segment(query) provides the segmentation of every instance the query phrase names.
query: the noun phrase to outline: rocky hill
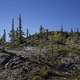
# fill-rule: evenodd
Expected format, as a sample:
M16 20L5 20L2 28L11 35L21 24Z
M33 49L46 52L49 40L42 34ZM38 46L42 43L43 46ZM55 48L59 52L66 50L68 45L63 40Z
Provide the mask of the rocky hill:
M73 50L68 49L68 50L64 48L64 50L58 51L53 54L55 55L44 53L46 54L36 54L34 49L32 49L32 46L31 48L27 48L22 50L9 50L1 51L0 54L0 80L79 80L80 78L80 54L79 56L78 51L77 49ZM25 56L22 55L24 54Z
M13 42L5 43L4 42L4 46L0 49L0 80L80 80L80 32L65 32L51 31L53 32L41 33L32 35L26 38L24 38L24 42L20 44L18 40Z

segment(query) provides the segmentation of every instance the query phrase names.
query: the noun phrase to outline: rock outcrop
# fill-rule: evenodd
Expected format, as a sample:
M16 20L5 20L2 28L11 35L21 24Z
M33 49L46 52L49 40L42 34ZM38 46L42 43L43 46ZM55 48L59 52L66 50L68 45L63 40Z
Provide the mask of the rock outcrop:
M73 76L79 75L80 73L79 74L80 70L80 57L79 55L71 56L65 56L62 54L59 55L55 55L52 60L47 59L50 58L46 55L47 56L35 55L31 57L32 56L28 57L30 56L27 57L27 56L24 57L20 55L17 55L16 53L8 51L3 51L5 52L1 52L0 55L0 80L75 80Z

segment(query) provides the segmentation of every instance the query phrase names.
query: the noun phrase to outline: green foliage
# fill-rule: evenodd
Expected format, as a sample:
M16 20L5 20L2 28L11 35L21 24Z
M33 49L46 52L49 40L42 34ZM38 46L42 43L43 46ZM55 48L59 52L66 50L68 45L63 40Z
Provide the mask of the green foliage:
M22 30L21 19L21 15L19 15L19 26L16 31L14 28L14 19L12 19L12 28L9 34L11 46L13 47L17 46L17 47L21 44L25 43L25 40L23 34L24 36L24 32Z
M41 68L39 73L41 77L46 77L48 74L48 69L46 67L42 67L44 68Z
M6 32L4 28L3 40L4 44L6 41Z
M33 77L32 80L41 80L41 77L37 75Z
M61 41L61 37L62 38L60 33L56 32L54 32L54 35L50 35L49 38L50 40L57 41Z
M32 80L42 80L42 78L46 78L48 75L48 69L44 66L45 67L41 67L41 69L37 71L33 74Z
M76 43L75 39L74 39L70 37L66 39L66 44L68 44L70 48L75 48L76 47Z

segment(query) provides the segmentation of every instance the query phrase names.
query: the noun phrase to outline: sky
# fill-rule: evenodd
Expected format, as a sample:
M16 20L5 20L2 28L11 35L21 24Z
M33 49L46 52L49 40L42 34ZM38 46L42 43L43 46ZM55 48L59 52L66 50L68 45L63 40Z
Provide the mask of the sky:
M31 34L39 31L40 24L41 25L45 26L44 27L49 29L50 30L60 30L61 25L63 24L64 29L65 31L69 31L72 27L75 31L77 27L80 28L80 0L0 0L0 33L1 33L0 35L2 35L4 29L6 29L7 35L11 29L11 25L12 19L13 17L15 21L15 30L17 26L18 28L18 15L21 14L22 16L22 22L23 30L26 32L27 27L28 28Z

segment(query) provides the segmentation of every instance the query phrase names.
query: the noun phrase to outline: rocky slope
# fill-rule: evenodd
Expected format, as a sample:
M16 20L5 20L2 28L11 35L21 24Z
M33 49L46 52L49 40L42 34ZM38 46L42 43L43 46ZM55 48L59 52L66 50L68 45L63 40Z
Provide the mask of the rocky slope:
M5 50L7 51L1 51L0 54L0 80L80 80L80 76L79 78L80 72L80 56L79 54L75 54L74 52L74 54L70 53L66 54L58 53L60 54L56 53L56 55L51 56L47 54L46 56L46 54L38 55L36 54L35 56L35 50L33 51L29 50L31 51L27 50L29 51L26 50L22 51L9 50ZM32 54L34 55L31 55Z

